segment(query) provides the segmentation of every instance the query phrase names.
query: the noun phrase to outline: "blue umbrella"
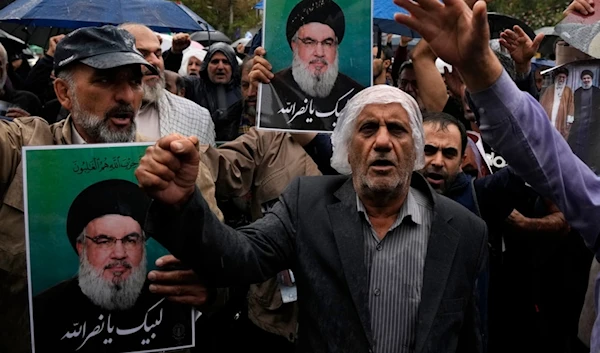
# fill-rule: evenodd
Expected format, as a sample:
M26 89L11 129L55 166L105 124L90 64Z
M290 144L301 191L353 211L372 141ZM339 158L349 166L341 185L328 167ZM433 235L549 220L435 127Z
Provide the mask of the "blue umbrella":
M209 26L205 21L182 4L164 0L17 0L0 11L0 22L16 23L27 26L73 29L82 27L99 26L107 24L117 25L127 22L141 23L158 32L189 32L207 30Z
M407 27L398 23L394 19L394 14L397 13L409 14L407 10L398 6L391 0L373 0L373 24L379 27L380 30L385 33L390 33L402 35L414 38L418 38L422 37L418 33Z
M259 10L263 10L264 8L264 0L263 2L262 0L258 2L254 7L254 9Z

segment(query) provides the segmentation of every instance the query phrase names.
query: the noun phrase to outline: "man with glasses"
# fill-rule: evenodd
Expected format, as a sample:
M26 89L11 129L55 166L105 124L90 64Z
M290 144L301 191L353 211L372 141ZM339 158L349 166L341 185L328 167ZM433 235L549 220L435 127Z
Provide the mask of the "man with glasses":
M34 297L33 306L35 351L98 351L125 352L183 346L185 342L191 343L192 312L190 307L166 301L160 296L149 292L146 280L146 238L142 229L150 200L135 183L123 180L112 179L96 183L83 190L74 200L68 212L66 228L68 239L79 258L79 270L75 277L60 283Z
M261 127L319 131L333 131L338 115L349 99L365 87L338 71L338 48L344 37L345 29L345 18L341 8L333 0L303 0L293 8L288 18L286 29L287 40L293 53L292 66L274 74L269 84L263 86L264 93L261 110Z

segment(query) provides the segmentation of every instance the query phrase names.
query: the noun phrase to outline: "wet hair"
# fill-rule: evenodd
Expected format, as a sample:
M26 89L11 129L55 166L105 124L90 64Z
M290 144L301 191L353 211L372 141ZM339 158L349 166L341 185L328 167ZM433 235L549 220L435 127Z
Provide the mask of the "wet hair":
M414 143L415 153L415 159L414 170L419 170L423 168L424 164L424 142L421 112L416 101L409 95L398 88L386 85L376 85L367 88L358 93L346 104L339 117L331 138L333 149L333 153L331 159L331 166L341 174L348 175L352 173L351 167L348 160L349 145L354 134L357 119L366 106L372 104L381 104L400 103L408 115Z
M423 114L423 125L428 124L434 124L439 127L439 130L448 131L448 125L455 125L458 129L460 133L461 139L461 147L462 155L464 155L466 150L467 144L467 135L465 126L457 119L453 116L449 114L442 112L428 112Z

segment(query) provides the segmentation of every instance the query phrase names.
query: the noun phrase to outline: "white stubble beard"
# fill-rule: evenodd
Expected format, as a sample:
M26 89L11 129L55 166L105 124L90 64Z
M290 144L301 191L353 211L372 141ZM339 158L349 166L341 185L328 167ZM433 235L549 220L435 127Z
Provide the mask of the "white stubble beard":
M72 98L73 104L72 103L71 115L74 121L92 138L97 142L104 143L117 143L132 142L135 140L136 128L135 119L132 120L129 129L124 131L112 131L109 126L105 118L90 113L85 111L80 107L76 93L76 90L73 90Z
M161 72L159 75L159 81L154 85L149 85L142 80L142 87L144 92L143 99L144 102L157 103L164 93L164 91L166 84L164 73Z

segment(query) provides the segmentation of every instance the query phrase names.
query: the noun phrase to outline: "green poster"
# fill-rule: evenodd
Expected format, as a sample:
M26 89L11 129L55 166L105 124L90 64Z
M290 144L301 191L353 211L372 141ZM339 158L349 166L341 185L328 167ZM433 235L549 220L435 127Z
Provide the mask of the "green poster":
M266 58L271 64L275 76L269 84L260 85L258 108L258 128L277 130L330 132L334 129L340 113L348 100L365 87L370 86L372 79L372 0L317 0L285 1L267 0L265 4L265 10L263 28L263 45L267 53Z
M24 147L24 189L28 271L34 352L55 351L67 352L75 351L146 352L184 348L194 346L194 314L190 307L170 302L148 290L147 272L155 268L155 259L169 253L153 239L146 239L143 231L146 215L152 200L138 187L134 172L149 143Z

